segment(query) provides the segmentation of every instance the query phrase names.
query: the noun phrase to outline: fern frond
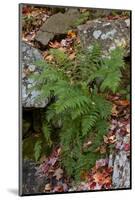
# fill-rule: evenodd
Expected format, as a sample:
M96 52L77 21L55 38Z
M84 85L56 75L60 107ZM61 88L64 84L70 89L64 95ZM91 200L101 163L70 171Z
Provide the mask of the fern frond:
M42 148L42 141L41 140L37 140L37 142L35 144L34 149L34 153L35 159L37 162L40 157Z
M93 127L95 125L97 120L99 116L99 114L95 112L96 113L91 113L90 115L86 115L82 117L82 135L85 136L88 134L88 133Z
M47 141L49 146L53 145L52 144L51 137L52 130L50 125L49 124L49 123L44 122L42 128L43 133L45 138Z

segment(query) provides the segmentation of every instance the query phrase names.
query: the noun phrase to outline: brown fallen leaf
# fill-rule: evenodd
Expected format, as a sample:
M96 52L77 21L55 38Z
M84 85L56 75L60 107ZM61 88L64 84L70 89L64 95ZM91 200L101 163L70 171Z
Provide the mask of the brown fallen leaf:
M45 185L44 192L48 192L51 191L52 187L51 189L51 184L49 183Z
M45 60L50 62L54 59L53 55L47 55L45 58Z
M117 136L113 135L109 137L108 138L109 143L113 144L114 143L116 142L116 137Z
M92 143L90 140L88 141L83 144L83 148L88 148Z
M58 180L60 180L63 176L63 170L61 168L57 168L59 169L56 169L55 173L52 175L57 177L55 178Z
M61 44L57 41L53 41L55 42L50 42L49 45L51 48L57 48L61 47Z
M75 52L74 52L70 54L69 57L70 60L74 60L76 56Z
M105 176L104 178L101 172L98 172L93 175L94 182L99 183L103 183L105 178Z
M106 153L107 149L106 151L106 146L104 145L103 144L100 148L100 153L102 154Z
M119 111L117 109L117 107L114 103L112 107L111 114L112 116L116 116L117 118Z
M107 136L103 136L104 143L108 144L109 140L108 142L108 137Z
M119 101L115 101L116 104L122 106L127 106L131 103L127 100L117 100Z

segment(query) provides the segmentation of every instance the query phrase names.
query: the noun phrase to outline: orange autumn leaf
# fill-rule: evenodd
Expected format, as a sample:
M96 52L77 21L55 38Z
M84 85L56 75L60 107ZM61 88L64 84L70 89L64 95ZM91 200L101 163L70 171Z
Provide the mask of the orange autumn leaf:
M127 100L119 100L114 103L118 104L116 105L127 106L131 103Z
M75 38L76 37L76 33L74 31L70 30L69 30L67 34L70 38Z

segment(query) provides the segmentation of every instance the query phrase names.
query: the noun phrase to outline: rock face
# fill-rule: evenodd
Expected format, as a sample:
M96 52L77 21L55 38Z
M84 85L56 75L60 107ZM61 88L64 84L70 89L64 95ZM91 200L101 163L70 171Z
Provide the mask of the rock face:
M89 21L86 24L78 26L78 30L80 37L82 45L85 48L92 48L93 43L97 42L100 43L103 50L103 54L107 56L108 52L115 48L119 46L123 47L125 50L125 56L128 56L130 52L130 20L129 18L127 19L112 20L102 19L100 21L100 19Z
M64 13L59 13L55 14L48 19L43 25L38 32L35 38L35 39L43 45L47 45L49 41L53 39L55 35L66 34L68 30L72 28L76 20L79 16L80 15L78 10L76 9L69 9L68 12Z
M45 176L40 177L36 172L37 172L37 166L35 162L30 160L24 160L23 163L23 181L22 190L22 194L29 194L40 193L41 191L41 189L46 182L47 180Z
M36 99L39 94L39 92L33 90L31 93L29 90L35 83L32 79L29 78L29 74L34 73L39 73L39 70L37 66L35 66L34 62L40 60L42 60L42 57L39 51L36 49L32 47L24 42L22 42L21 45L21 63L22 81L22 103L23 107L27 107L25 108L32 107L44 107L47 105L48 101L48 99L45 99L44 102L36 102Z
M118 189L121 188L125 189L126 188L130 188L131 185L130 184L131 177L130 176L130 133L127 134L123 136L122 133L122 127L118 126L120 125L118 123L117 128L118 128L116 132L116 146L115 144L116 151L111 154L109 160L109 167L111 167L113 168L112 181L112 185L114 189ZM127 129L129 129L129 123L127 126Z

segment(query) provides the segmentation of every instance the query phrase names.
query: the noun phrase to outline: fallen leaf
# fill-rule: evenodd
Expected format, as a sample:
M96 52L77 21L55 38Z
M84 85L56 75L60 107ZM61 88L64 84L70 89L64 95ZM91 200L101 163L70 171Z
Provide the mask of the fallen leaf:
M131 103L127 100L117 100L119 101L115 101L116 104L122 106L127 106Z
M119 111L118 113L117 106L114 104L113 104L111 112L112 116L116 116L117 118Z
M60 168L56 169L56 170L53 176L56 176L56 179L59 180L63 177L63 170Z
M130 124L127 124L126 129L127 133L130 133Z
M53 55L47 55L45 58L45 60L50 62L51 61L54 59Z
M104 145L103 144L100 148L100 153L102 154L106 153L106 146Z
M83 144L83 148L87 148L93 143L90 141L88 141Z
M124 149L125 151L129 151L130 149L130 144L124 144Z
M97 173L93 175L94 181L94 182L99 183L103 183L103 182L105 178L104 178L102 173L101 172L97 172Z
M50 42L49 45L51 48L57 48L61 47L61 44L57 41L53 41L55 42Z
M69 57L70 60L74 60L76 56L75 52L74 52L70 54Z
M60 185L58 185L54 187L53 192L63 192L64 190L62 184Z
M49 183L45 185L44 192L49 192L52 188L51 189L51 184Z
M104 135L103 137L104 143L108 144L109 140L108 142L108 137Z
M100 169L98 168L103 167L107 165L108 163L108 159L99 159L101 160L97 160L96 163L96 169Z
M54 165L58 159L59 158L53 157L55 158L51 158L48 163L49 164L53 166L54 166Z
M47 158L44 154L40 159L41 164L42 163L46 161Z
M116 137L117 136L113 135L109 137L108 138L109 143L113 144L114 143L116 142Z
M70 30L69 30L67 34L70 38L75 38L76 37L76 33L74 31Z

